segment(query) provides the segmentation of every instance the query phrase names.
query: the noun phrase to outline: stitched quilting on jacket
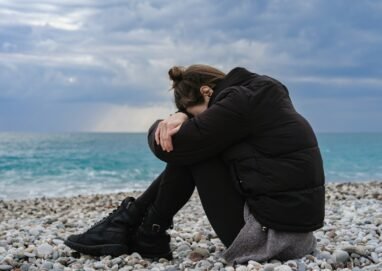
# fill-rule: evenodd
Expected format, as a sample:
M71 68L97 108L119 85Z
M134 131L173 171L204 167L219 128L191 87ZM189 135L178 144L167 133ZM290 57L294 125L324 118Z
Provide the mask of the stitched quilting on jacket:
M178 132L172 136L174 149L170 152L163 151L160 145L155 144L154 132L157 125L161 120L157 120L149 129L148 140L150 148L157 157L165 162L182 165L190 165L215 156L220 156L226 163L238 192L245 196L251 213L263 227L282 231L299 232L308 232L321 228L324 222L325 200L325 182L322 157L314 131L307 120L296 111L289 96L289 91L281 82L268 76L257 74L241 67L236 67L217 83L206 110L184 122Z

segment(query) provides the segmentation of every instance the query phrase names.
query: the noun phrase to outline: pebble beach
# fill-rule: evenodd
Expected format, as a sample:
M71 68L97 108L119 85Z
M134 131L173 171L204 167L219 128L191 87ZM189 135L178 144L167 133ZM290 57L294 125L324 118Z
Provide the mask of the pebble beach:
M228 265L221 255L225 248L211 227L203 210L196 189L190 200L174 217L174 228L168 230L172 238L171 243L174 259L170 261L162 258L155 261L142 257L137 253L127 254L117 257L105 256L97 257L81 254L72 250L63 244L63 240L71 234L83 232L90 226L116 208L126 196L140 196L140 191L108 194L82 195L71 197L40 198L20 200L0 200L0 270L20 270L24 271L47 270L61 271L72 270L169 270L241 270L287 271L322 270L382 270L382 182L373 181L369 182L335 183L326 183L326 206L324 227L314 232L318 244L314 253L308 254L301 258L282 261L275 259L264 262L249 261L247 265Z

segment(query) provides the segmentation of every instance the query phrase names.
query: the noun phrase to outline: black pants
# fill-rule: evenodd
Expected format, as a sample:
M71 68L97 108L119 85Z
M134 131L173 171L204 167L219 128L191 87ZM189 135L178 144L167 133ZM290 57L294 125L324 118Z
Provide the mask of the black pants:
M202 206L211 225L217 235L225 246L228 248L244 225L243 211L245 199L236 191L230 178L227 166L220 158L216 157L199 163L188 166L180 166L167 163L164 170L136 200L138 206L146 207L152 202L161 215L171 218L188 202L196 186L202 205Z

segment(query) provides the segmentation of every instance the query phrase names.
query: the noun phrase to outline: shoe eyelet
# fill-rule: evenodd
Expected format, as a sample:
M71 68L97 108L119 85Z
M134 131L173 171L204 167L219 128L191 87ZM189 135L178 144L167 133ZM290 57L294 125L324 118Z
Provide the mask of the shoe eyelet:
M158 224L153 224L152 227L152 231L157 232L159 232L160 228L160 225Z

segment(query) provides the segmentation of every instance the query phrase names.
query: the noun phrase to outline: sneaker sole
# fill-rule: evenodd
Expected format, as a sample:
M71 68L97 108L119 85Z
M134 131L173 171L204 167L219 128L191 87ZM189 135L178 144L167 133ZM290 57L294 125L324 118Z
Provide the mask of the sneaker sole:
M110 255L114 257L119 256L123 254L129 254L129 249L127 246L119 244L94 245L92 246L88 245L84 245L70 241L71 240L66 240L65 239L64 244L73 249L81 253L82 253L95 256Z
M172 260L173 259L173 255L172 251L167 252L160 254L152 254L138 251L133 249L129 249L128 253L131 254L134 252L140 253L138 254L141 255L142 258L149 258L155 261L156 260L157 262L160 258L164 258L168 260Z

